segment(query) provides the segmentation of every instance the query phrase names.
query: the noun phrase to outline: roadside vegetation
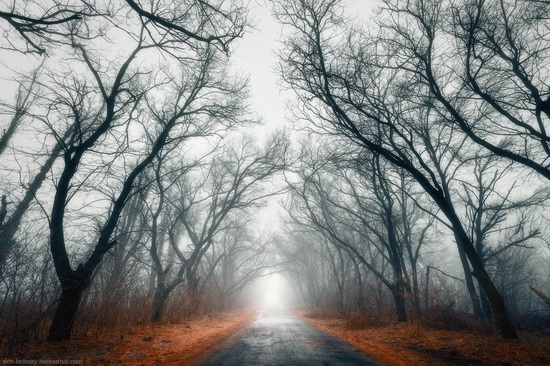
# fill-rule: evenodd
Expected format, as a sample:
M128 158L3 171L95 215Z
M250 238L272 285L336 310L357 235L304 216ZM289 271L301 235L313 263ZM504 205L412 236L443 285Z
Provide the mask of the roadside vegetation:
M550 333L546 331L519 331L520 340L505 340L497 334L482 331L477 323L472 318L466 325L464 317L456 318L437 317L421 324L405 324L392 321L391 317L382 318L364 313L349 313L345 314L327 310L294 310L301 319L326 332L356 347L386 366L431 365L484 365L488 366L507 365L548 365L550 361Z
M273 62L288 101L288 129L263 131L261 119L250 104L250 79L232 65L232 50L255 26L252 2L242 0L68 0L22 1L0 0L1 70L6 76L0 107L0 356L26 354L28 344L65 353L65 346L43 346L42 341L87 347L141 347L146 337L161 342L166 332L186 329L165 324L186 324L248 303L251 288L263 278L276 274L284 279L290 303L313 309L306 318L321 327L339 329L339 337L371 338L380 348L398 342L454 361L528 363L548 362L547 336L550 325L550 86L550 1L537 0L381 0L375 3L347 0L271 0L255 4L269 8L280 30L280 42ZM275 211L280 208L265 225L264 207ZM487 347L474 358L477 343ZM238 316L235 325L249 318Z

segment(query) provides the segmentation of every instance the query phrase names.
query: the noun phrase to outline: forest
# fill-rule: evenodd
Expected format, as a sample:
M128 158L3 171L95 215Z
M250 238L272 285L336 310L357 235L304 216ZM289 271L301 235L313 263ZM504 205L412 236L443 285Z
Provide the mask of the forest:
M1 356L9 355L32 340L55 342L81 337L95 337L130 326L167 323L259 304L274 276L282 283L274 303L359 316L367 323L405 323L436 327L475 328L475 332L496 334L505 339L518 339L519 330L550 330L550 137L550 1L542 0L274 0L251 2L237 0L0 0L0 70L0 334ZM286 103L285 120L271 125L255 104L250 75L235 66L233 50L263 25L254 17L258 8L268 9L277 26L278 38L270 64Z

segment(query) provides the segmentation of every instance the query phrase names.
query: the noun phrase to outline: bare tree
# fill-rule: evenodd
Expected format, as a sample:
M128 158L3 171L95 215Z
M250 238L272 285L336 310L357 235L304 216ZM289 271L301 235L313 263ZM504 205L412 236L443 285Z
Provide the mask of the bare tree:
M9 30L14 31L18 38L24 41L25 46L19 44L18 40L9 33L4 39L8 45L8 49L18 51L24 53L36 53L41 55L47 52L47 43L57 42L58 36L62 36L68 34L66 25L82 19L89 14L90 7L85 1L81 1L77 6L73 1L60 0L49 0L39 3L34 2L30 3L26 2L4 1L0 3L1 8L0 13L1 24L3 23L9 25Z
M550 29L547 16L549 3L536 1L473 1L459 3L430 1L419 1L405 5L396 1L386 1L386 13L401 15L393 20L390 26L398 30L398 36L387 41L393 44L396 56L405 61L399 67L415 79L426 86L440 113L446 115L444 122L461 130L467 137L493 154L532 169L547 179L550 177L546 162L549 153L546 126L550 116L548 86L549 81L545 64L548 57L548 37ZM481 201L469 202L476 206L471 234L481 259L485 261L482 245L485 234L484 225L488 231L496 229L516 205L509 201L511 187L504 199L490 209L481 208ZM537 236L537 229L523 231L525 223L512 224L518 231L510 231L512 238L502 249L513 247ZM476 169L478 197L487 200L492 184L509 168L504 168L489 180L481 178L480 171ZM492 157L480 163L487 169L497 160ZM546 194L541 193L537 205L545 199ZM533 197L523 203L533 201Z
M196 42L213 45L227 53L230 45L236 38L242 37L248 24L246 7L239 1L230 1L210 0L206 1L194 0L181 1L176 4L172 2L159 3L148 0L125 0L118 3L124 4L141 19L142 24L157 44L171 43L173 47L180 43L195 46ZM67 35L71 33L75 23L88 17L114 16L116 5L100 2L58 0L49 0L39 3L14 2L3 1L0 16L8 25L8 31L12 31L24 42L25 46L21 45L10 34L6 39L9 49L25 53L36 53L41 55L47 52L48 44L58 44Z
M2 195L0 206L0 268L1 268L11 247L14 245L14 236L18 228L24 213L26 212L36 192L45 178L45 174L59 153L59 151L54 151L47 160L39 174L35 176L22 200L16 203L16 207L12 210L8 210L8 205L14 203L8 200L6 193ZM34 94L34 90L38 75L37 69L30 77L27 82L21 81L16 96L15 105L11 106L9 103L3 102L2 105L3 109L2 113L12 117L4 127L0 138L0 156L5 155L11 139L13 138L24 119L30 114L30 109L35 99Z
M548 194L543 190L537 190L527 193L519 193L518 180L511 177L518 177L524 170L514 172L512 162L506 165L500 164L499 156L483 154L479 151L467 160L473 174L457 179L461 185L460 197L465 202L466 214L465 223L481 259L487 266L491 266L489 262L497 260L498 256L509 250L516 248L533 248L532 243L538 241L541 233L536 220L528 212L542 206L548 198ZM482 289L480 287L480 297L485 315L490 314L490 308ZM502 188L503 182L515 182ZM494 272L494 276L499 276L500 272Z
M332 272L328 269L327 256L324 246L327 244L327 238L316 234L316 232L305 227L301 223L287 222L288 233L288 237L282 238L276 241L277 252L282 261L279 265L287 279L292 283L299 293L303 302L315 308L319 308L326 303L328 293L330 293L329 276Z
M266 183L285 169L289 163L288 157L289 141L287 136L281 132L272 136L260 150L254 147L254 141L246 136L242 142L227 147L222 156L217 158L208 174L209 178L209 191L199 194L194 193L185 209L186 213L182 218L182 222L194 249L190 257L191 262L186 273L188 287L192 293L198 289L198 279L196 275L201 258L213 243L214 234L223 229L228 213L237 210L245 210L262 205L267 197L282 193L283 188L267 191L259 185L261 181Z
M473 0L458 4L443 4L435 7L427 14L423 15L420 9L411 8L407 12L410 18L417 19L417 27L424 30L422 39L430 45L426 53L417 55L417 60L423 65L417 72L429 83L431 93L453 118L451 122L457 125L468 137L494 154L521 164L550 179L547 161L550 151L547 127L550 116L549 76L545 69L550 56L548 48L550 25L547 15L550 9L550 3L542 1ZM458 82L456 90L446 90L441 87L443 81L438 77L442 72L440 45L444 39L454 44L453 53L455 72L452 82ZM440 20L431 24L422 25L426 15ZM395 3L389 8L399 10Z
M54 341L68 338L79 303L105 253L118 242L113 236L122 211L129 198L136 193L136 183L138 178L162 151L175 149L188 139L198 135L213 134L239 122L242 116L244 84L223 73L223 64L217 53L207 44L185 48L166 40L161 42L152 40L150 31L143 27L139 28L137 34L130 30L123 30L123 35L134 44L124 59L110 62L109 72L103 68L99 54L93 49L97 36L108 35L108 30L101 28L97 31L91 26L77 29L68 41L75 51L75 56L87 73L73 74L72 78L55 79L51 92L56 117L75 127L73 134L63 144L63 165L59 174L50 219L50 245L56 270L63 290L48 339ZM74 270L71 265L67 247L65 219L69 204L80 191L84 193L87 182L95 179L104 180L105 173L111 173L115 185L101 193L108 199L104 216L98 220L98 232L92 251ZM156 51L167 57L164 72L147 71L143 64L138 70L132 67L138 56L145 52ZM58 131L58 122L53 123L53 115L48 117L53 131ZM170 59L181 62L171 71ZM120 32L121 28L113 27L111 31ZM87 81L80 75L91 76Z
M178 238L183 228L181 221L182 212L181 199L176 196L183 193L178 188L184 187L190 170L198 164L194 163L188 165L175 162L168 164L163 160L168 160L169 156L160 155L152 168L154 175L153 179L154 183L149 191L140 191L142 204L147 210L149 214L144 219L150 237L149 250L156 281L152 305L152 322L160 321L167 299L174 289L183 282L186 269L186 263L178 262L175 252L178 247Z
M321 236L325 235L338 251L342 250L365 265L388 289L394 298L396 313L399 321L407 321L406 294L417 300L419 293L413 294L413 288L418 292L418 283L414 287L408 272L408 264L416 270L420 248L433 221L428 218L426 227L418 225L423 231L418 239L412 239L412 232L418 229L409 227L413 218L410 208L398 199L398 193L402 188L396 188L404 178L394 176L391 171L378 157L365 154L359 154L349 150L339 154L331 150L328 154L330 158L329 163L318 157L304 156L298 174L301 180L298 184L292 183L294 196L298 199L289 211L290 216L300 224L320 232ZM391 269L391 273L384 273L383 265L370 261L364 252L366 247L377 253ZM420 313L419 301L413 301L414 314L418 317ZM338 272L333 270L334 279L338 282L343 276ZM327 261L334 267L335 260L331 256ZM310 158L318 161L307 163ZM410 253L407 258L404 253Z
M433 237L436 219L433 215L426 215L426 208L419 203L420 196L414 187L414 182L406 179L405 174L398 172L398 177L394 191L394 201L401 215L398 219L399 224L396 229L404 252L403 256L407 258L410 268L409 273L405 273L406 278L412 291L412 305L414 317L420 318L420 296L421 292L419 282L419 274L421 267L421 255L422 251L427 245L434 241Z
M511 322L505 302L483 264L456 211L450 196L446 195L436 174L422 152L422 140L408 126L416 121L419 113L426 114L426 104L431 102L424 98L426 86L406 76L406 72L399 67L403 60L395 55L393 43L380 42L380 38L370 39L365 32L346 33L336 10L340 2L334 1L320 1L299 0L276 2L275 13L279 20L294 32L285 40L286 49L281 53L281 74L284 80L296 93L300 101L304 119L314 123L320 130L344 137L356 145L373 152L409 174L433 200L450 224L458 244L465 252L476 276L488 297L502 336L508 338L517 338L517 334ZM390 25L384 28L388 33L382 40L399 38L400 27ZM335 35L347 36L347 43L337 43Z
M285 134L278 133L270 137L264 147L257 147L252 137L245 137L240 141L234 141L220 149L209 163L203 163L198 171L181 179L173 181L173 192L166 198L169 202L168 216L172 218L168 223L164 234L158 236L159 243L151 245L151 254L157 270L157 283L153 304L153 321L160 320L167 300L171 292L180 284L186 281L188 296L192 299L198 299L201 286L201 280L198 275L204 256L209 252L216 241L216 237L226 230L234 230L231 214L247 215L250 209L263 205L266 198L281 193L283 189L266 190L265 186L287 167L289 142ZM166 239L169 245L165 250L172 252L172 264L163 265L162 259L158 254L161 249L161 243ZM168 275L172 277L168 283Z
M202 293L207 286L212 286L221 309L225 309L234 303L237 296L257 279L268 275L276 269L277 265L272 248L272 241L268 234L251 231L252 220L233 219L236 223L224 229L212 246L210 251L206 253L201 262Z

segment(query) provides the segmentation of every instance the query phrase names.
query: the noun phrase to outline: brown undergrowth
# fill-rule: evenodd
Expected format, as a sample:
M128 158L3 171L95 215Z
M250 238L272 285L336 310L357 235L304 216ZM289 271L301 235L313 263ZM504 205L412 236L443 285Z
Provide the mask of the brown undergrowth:
M185 365L190 361L233 334L253 320L258 311L241 309L226 312L216 315L203 316L178 323L136 326L116 332L109 333L98 338L80 338L58 343L49 343L41 341L32 342L22 345L7 357L0 358L1 364L31 364L36 361L36 365L63 361L59 364L106 365L142 365L146 366L161 365Z
M520 332L520 340L504 340L497 334L484 334L467 330L449 330L433 329L414 324L375 324L371 321L357 315L346 315L333 312L298 309L293 311L295 315L316 327L360 349L386 366L437 365L550 365L550 334L546 332Z

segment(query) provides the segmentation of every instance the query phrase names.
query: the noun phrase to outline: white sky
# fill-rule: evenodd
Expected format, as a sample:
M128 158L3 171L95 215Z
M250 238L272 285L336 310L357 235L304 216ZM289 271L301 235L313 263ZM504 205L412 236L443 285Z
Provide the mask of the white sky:
M255 28L241 39L232 51L231 60L236 70L246 75L250 75L250 102L253 108L263 119L264 125L256 130L258 134L264 134L278 128L291 128L291 124L286 118L286 102L292 98L292 92L286 91L280 84L276 69L277 63L276 52L280 47L281 27L272 15L270 10L262 0L256 0L251 3L251 16ZM356 18L366 20L372 15L372 10L380 0L344 0L347 7L347 13ZM282 211L277 202L278 198L274 197L259 215L260 226L267 227L273 229L277 227L281 219Z
M276 73L277 58L275 54L280 46L279 42L281 31L281 27L271 15L270 9L264 5L262 0L251 1L251 14L255 29L243 37L234 48L231 59L237 70L250 75L251 105L263 117L265 124L264 128L269 131L275 128L287 126L285 122L285 109L286 101L292 97L291 93L283 90L279 83L279 77ZM343 0L348 8L347 12L356 18L367 19L372 12L372 8L378 4L380 0Z
M278 85L278 77L276 73L276 64L275 51L278 46L277 40L279 39L280 27L265 6L252 3L253 9L251 13L256 29L244 36L236 46L231 56L232 62L237 70L250 75L250 93L252 106L264 119L265 127L270 130L274 128L283 126L285 114L285 104L281 89Z

